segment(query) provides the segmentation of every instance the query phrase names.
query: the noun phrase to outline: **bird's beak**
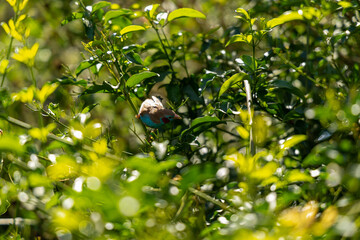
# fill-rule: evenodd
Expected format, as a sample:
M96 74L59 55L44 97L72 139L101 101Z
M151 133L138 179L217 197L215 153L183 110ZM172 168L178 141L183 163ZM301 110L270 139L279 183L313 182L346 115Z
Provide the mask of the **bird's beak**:
M179 115L175 114L174 117L174 119L182 119Z
M135 116L138 120L140 117L139 113L138 115L135 115Z

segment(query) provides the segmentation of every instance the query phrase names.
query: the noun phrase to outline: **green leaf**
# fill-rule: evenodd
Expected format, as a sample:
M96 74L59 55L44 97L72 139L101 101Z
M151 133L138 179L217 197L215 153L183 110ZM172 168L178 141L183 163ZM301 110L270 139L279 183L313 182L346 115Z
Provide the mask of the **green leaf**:
M232 36L228 42L226 43L225 47L226 47L231 44L237 42L247 42L246 37L245 35L241 33L242 34L237 34Z
M276 80L272 82L271 81L271 85L277 88L286 89L293 94L305 100L305 97L301 90L295 87L290 83L286 81L282 80Z
M1 136L0 137L0 153L3 152L11 152L16 154L21 155L24 153L25 153L25 148L24 146L20 144L20 142L18 138L13 136L3 134L5 135Z
M0 215L4 214L4 212L5 214L8 208L9 208L11 204L10 203L7 199L0 199L0 204L1 202L0 207Z
M276 18L269 20L266 25L267 25L268 28L273 28L284 23L295 20L303 20L303 16L298 13L300 12L296 11L291 11L293 12L286 12L280 16Z
M143 65L144 64L139 54L136 53L132 51L126 54L125 55L126 58L131 62L139 65Z
M92 13L93 13L100 9L111 5L111 3L106 1L101 1L99 2L98 2L92 5Z
M192 121L190 128L189 128L185 130L181 133L181 139L186 135L190 133L197 135L209 129L210 128L219 124L226 123L226 121L222 121L216 117L206 116L202 117L199 117Z
M172 11L168 16L168 21L170 22L178 18L184 18L182 17L191 18L200 18L205 19L206 17L204 14L196 10L189 8L182 8Z
M52 81L52 83L58 83L62 85L78 85L84 87L88 86L87 85L87 81L83 79L82 80L78 80L78 82L76 78L64 76L65 77L58 78Z
M128 9L118 9L120 10L115 10L109 11L105 14L104 19L105 23L108 23L109 20L116 18L120 16L127 15L132 15L133 13L134 12Z
M91 94L100 92L105 93L113 93L118 86L114 86L109 83L105 81L100 85L95 84L97 83L93 83L93 85L88 88L83 92L82 91L81 95Z
M244 55L240 58L243 60L245 69L248 71L253 71L253 72L255 71L257 67L257 63L256 59L253 59L253 57L248 55ZM254 70L254 66L255 64L255 69ZM254 62L255 60L255 63Z
M137 25L129 25L131 26L127 26L123 28L120 32L121 35L124 35L128 33L137 31L146 30L143 26Z
M215 177L216 171L217 168L211 163L205 163L207 164L203 164L191 165L183 170L184 174L183 174L180 187L183 189L186 189L196 184L198 184L208 179Z
M79 76L81 72L91 67L92 66L93 66L98 63L97 61L85 60L86 61L82 61L78 67L76 68L75 72L76 76Z
M74 20L80 19L83 18L84 14L85 13L79 12L73 12L71 16L68 17L61 22L61 25L65 25L70 22Z
M43 175L41 175L37 173L31 173L28 178L29 179L29 183L31 187L37 187L39 186L50 187L52 186L51 181L50 179Z
M286 139L284 143L282 144L281 145L281 149L284 150L292 147L303 141L304 141L308 138L307 137L306 135L294 135Z
M140 73L132 75L128 80L127 79L126 86L131 88L140 83L145 79L156 76L159 76L159 74L152 72L142 72Z
M201 82L200 89L200 93L202 94L208 85L210 85L213 81L217 75L217 73L216 72L212 72L207 70L205 70L205 74L202 77L200 81Z
M219 97L223 95L231 86L243 80L247 75L247 74L242 72L240 73L234 74L234 75L224 82L220 89L219 93Z

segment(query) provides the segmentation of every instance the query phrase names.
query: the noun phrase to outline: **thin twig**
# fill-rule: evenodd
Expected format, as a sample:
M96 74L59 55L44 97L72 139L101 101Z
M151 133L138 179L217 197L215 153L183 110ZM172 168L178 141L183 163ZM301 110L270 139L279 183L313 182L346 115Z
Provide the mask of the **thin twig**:
M274 49L274 53L276 53L284 63L288 65L301 75L305 77L317 85L317 86L326 87L324 84L320 83L313 78L311 77L305 73L299 68L294 65L291 61L287 59L279 52L275 50Z
M225 210L235 214L239 212L240 211L224 203L219 200L212 197L194 188L190 187L187 189L192 193L214 204ZM179 182L174 180L170 180L170 183L176 186L180 186L180 184Z

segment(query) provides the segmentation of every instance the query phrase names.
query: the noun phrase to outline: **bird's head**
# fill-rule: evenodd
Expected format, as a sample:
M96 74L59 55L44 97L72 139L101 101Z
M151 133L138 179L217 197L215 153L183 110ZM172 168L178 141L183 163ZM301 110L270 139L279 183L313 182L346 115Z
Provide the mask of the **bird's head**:
M160 121L164 124L171 122L176 119L180 119L182 118L173 111L169 109L163 109L162 113L160 117Z

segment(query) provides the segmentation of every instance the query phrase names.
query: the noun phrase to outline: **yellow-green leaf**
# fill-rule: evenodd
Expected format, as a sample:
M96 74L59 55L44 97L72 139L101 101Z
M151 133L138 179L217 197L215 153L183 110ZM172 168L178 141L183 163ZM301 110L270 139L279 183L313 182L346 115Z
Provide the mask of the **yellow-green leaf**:
M284 143L282 144L281 145L281 149L284 150L290 148L303 141L307 139L307 136L305 135L294 135L286 139Z
M303 18L303 16L297 11L289 11L291 12L286 12L280 16L276 18L272 19L267 22L267 27L269 28L273 28L284 23L295 20L302 20Z
M50 179L55 180L64 180L75 176L78 172L79 168L75 160L68 156L64 155L57 157L56 162L56 163L47 167L46 172Z
M240 73L234 74L234 75L224 82L220 89L219 93L219 97L228 90L231 86L240 81L244 79L247 75L247 74L242 72Z
M34 138L37 139L41 140L42 142L46 142L47 138L47 136L50 132L56 128L56 124L54 123L50 123L50 124L43 128L33 128L29 130L29 135Z
M240 136L241 137L244 139L248 139L249 137L249 133L244 127L240 126L239 126L237 127L236 128L236 129Z
M232 36L228 42L227 41L226 47L231 44L237 42L247 42L246 37L246 35L245 35L241 33L242 34L237 34Z
M161 4L153 4L151 5L150 5L146 7L145 7L144 11L147 12L149 12L149 17L151 18L153 17L156 10L160 5Z
M348 8L352 7L352 3L350 2L345 1L342 1L338 2L338 4L339 5L345 9Z
M42 105L45 102L49 95L50 95L55 91L58 86L57 82L52 84L45 84L42 88L42 89L36 92L36 95L38 99L41 103Z
M252 172L251 171L250 177L261 180L271 177L278 167L278 164L274 162L270 162L268 163L262 167Z
M14 53L12 57L14 59L25 64L30 67L32 67L34 64L34 60L40 44L36 43L30 48L25 47L21 49L19 49L18 53Z
M182 8L172 11L168 16L168 21L170 22L178 18L184 18L182 17L191 18L200 18L205 19L206 17L204 14L196 10L189 8Z
M250 18L249 14L248 13L245 9L241 8L239 8L235 10L235 12L240 13L244 15L246 20L249 20Z
M12 100L15 101L20 101L24 103L29 103L33 101L34 95L34 87L31 87L27 88L26 90L26 88L17 93L12 93L11 96Z
M95 152L101 155L104 155L107 151L107 143L106 139L101 139L98 141L93 143L93 148Z
M298 182L310 182L314 181L314 179L306 173L301 171L297 169L290 171L286 176L286 178L289 183Z
M20 144L20 142L18 138L10 135L4 135L0 137L0 153L3 152L10 152L15 153L20 155L24 153L25 152L25 148L24 146Z
M4 59L0 61L0 73L3 74L4 74L9 63L9 61L10 60Z
M123 28L120 32L121 35L124 35L131 32L146 30L143 26L137 25L129 25L131 26L127 26Z

